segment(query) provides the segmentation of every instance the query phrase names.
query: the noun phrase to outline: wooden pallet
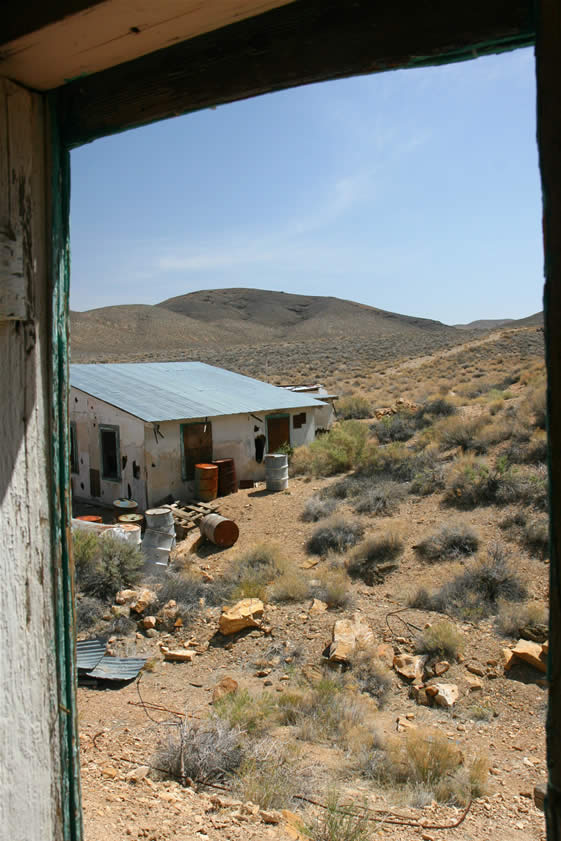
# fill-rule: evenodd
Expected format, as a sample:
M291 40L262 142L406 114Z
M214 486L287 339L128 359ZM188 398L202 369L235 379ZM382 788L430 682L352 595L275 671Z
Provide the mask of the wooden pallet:
M177 501L169 506L175 519L186 529L194 528L202 518L212 513L217 513L218 503L205 503L201 502L187 503Z

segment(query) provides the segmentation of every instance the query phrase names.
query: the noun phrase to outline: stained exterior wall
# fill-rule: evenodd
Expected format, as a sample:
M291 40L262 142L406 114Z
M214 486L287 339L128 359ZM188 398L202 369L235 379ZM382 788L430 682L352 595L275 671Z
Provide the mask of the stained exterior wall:
M157 504L169 494L178 499L189 498L193 491L193 483L182 479L181 460L181 422L163 422L159 426L161 435L155 436L153 426L147 424L145 438L146 465L148 481L148 505ZM266 417L275 413L258 413L254 415L232 415L209 419L212 424L213 458L235 458L237 477L244 479L263 480L265 473L264 465L255 460L255 436L266 434ZM315 409L306 409L306 424L298 430L293 428L292 416L301 413L304 409L295 409L284 412L290 416L291 446L311 443L315 436Z
M2 444L0 451L0 633L2 644L0 673L0 837L20 841L61 840L64 806L59 719L60 706L55 611L54 513L51 498L53 468L50 458L53 430L50 387L51 379L49 281L47 234L48 181L44 166L49 147L44 99L0 78L0 230L21 247L20 277L25 299L23 317L0 319L0 421ZM70 719L73 710L65 709Z
M142 511L146 506L146 485L144 453L145 434L143 421L73 387L70 394L70 420L76 424L76 431L79 474L72 474L72 486L74 498L92 500L90 484L90 469L99 471L100 487L100 495L97 499L103 503L110 505L114 499L121 497L131 498L137 501ZM118 427L119 431L121 477L119 481L105 480L101 477L100 423Z

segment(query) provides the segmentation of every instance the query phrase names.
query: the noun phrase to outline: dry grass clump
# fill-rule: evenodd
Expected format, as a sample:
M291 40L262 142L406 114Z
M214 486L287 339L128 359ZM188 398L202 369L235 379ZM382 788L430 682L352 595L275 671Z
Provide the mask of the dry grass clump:
M254 803L265 809L280 809L289 807L293 797L301 788L296 766L296 755L294 749L290 750L278 740L265 738L246 746L243 760L229 779L233 794L242 801Z
M184 781L188 778L198 781L207 781L223 777L238 767L242 759L241 741L242 737L241 729L218 717L214 717L202 722L194 722L186 716L173 730L151 759L150 764L154 770L174 779Z
M300 602L304 601L308 598L310 591L309 580L303 575L301 570L293 566L282 574L268 587L266 592L268 601L277 603L296 602Z
M306 545L307 550L310 554L319 555L325 555L330 551L341 553L354 546L362 537L364 530L362 525L358 522L346 520L342 518L337 518L317 528L309 539Z
M112 600L119 590L133 586L140 580L144 561L139 547L118 539L108 534L104 534L98 537L78 529L73 532L73 550L78 588L86 595L105 601Z
M445 488L445 475L443 466L440 464L434 464L431 466L425 467L414 476L410 486L410 492L418 495L425 496L441 491Z
M351 594L349 590L349 580L344 569L340 564L334 563L330 563L323 569L319 570L312 581L309 582L309 594L311 598L316 598L326 603L330 608L343 607L347 606L351 600Z
M547 462L547 436L544 430L538 429L532 433L531 437L524 439L513 439L505 454L509 462L521 464L538 464Z
M456 414L457 410L454 404L442 397L427 400L417 411L416 416L416 421L419 426L427 426L434 422L435 419L447 417Z
M225 578L229 583L229 595L231 599L250 598L260 598L265 601L267 594L267 586L283 577L287 586L295 567L283 554L280 548L276 544L262 542L238 555Z
M366 754L362 766L363 774L385 785L402 787L411 790L417 799L419 788L431 793L438 801L464 805L473 797L477 797L484 793L488 770L488 762L485 756L477 757L469 768L465 768L462 752L437 729L428 727L409 730L405 736L389 738L384 745Z
M217 717L226 722L232 728L237 728L247 734L260 734L270 725L272 716L274 712L274 701L267 692L255 697L244 689L225 695L214 704L214 710Z
M549 556L549 518L545 515L536 515L531 521L526 523L523 530L524 540L531 552L538 557L545 558Z
M355 419L364 419L372 417L372 407L367 399L359 395L354 395L337 400L336 407L337 415L344 420Z
M393 527L388 529L383 533L367 539L354 550L347 562L347 571L351 577L360 579L370 586L383 581L386 576L397 567L397 560L404 551L404 542L399 530Z
M458 447L465 451L472 451L478 453L486 452L487 446L481 436L481 432L484 422L482 417L471 418L464 415L457 415L453 417L445 418L432 428L442 451Z
M517 638L523 637L537 641L544 641L548 634L548 608L541 602L530 602L519 604L501 600L496 621L496 625L499 631L506 636Z
M416 546L416 550L421 557L431 562L454 560L474 553L479 548L479 539L475 530L463 523L452 523L443 527L437 532L427 537Z
M360 476L379 476L401 482L410 482L417 474L433 465L434 461L433 454L422 451L418 452L400 443L394 443L383 446L370 446L365 449L358 470Z
M470 508L495 502L500 479L500 475L484 461L470 455L459 458L453 465L446 478L446 491L445 498L448 503L460 508Z
M371 838L372 824L365 809L357 812L353 802L353 807L340 805L336 793L330 793L327 802L327 808L310 824L304 827L305 835L313 841L367 841Z
M453 660L457 660L464 648L465 642L464 636L453 623L443 620L431 625L420 632L416 640L416 653L427 654L431 657L445 658Z
M321 498L315 495L308 499L301 515L301 519L306 522L316 522L327 517L332 515L337 505L336 499L331 498Z
M498 613L500 600L515 602L523 601L527 595L527 589L516 573L511 568L504 548L499 544L493 544L489 547L487 557L475 561L461 573L445 584L437 591L430 594L422 587L409 600L410 606L439 612L444 612L469 619L476 620Z
M363 649L354 654L352 665L352 674L360 690L376 700L379 707L383 706L391 689L392 683L392 673L379 659L373 650Z
M296 448L291 461L291 471L294 475L303 474L318 476L328 476L338 474L354 468L360 463L368 435L368 430L366 426L355 420L340 422L332 427L328 432L317 439L311 445Z

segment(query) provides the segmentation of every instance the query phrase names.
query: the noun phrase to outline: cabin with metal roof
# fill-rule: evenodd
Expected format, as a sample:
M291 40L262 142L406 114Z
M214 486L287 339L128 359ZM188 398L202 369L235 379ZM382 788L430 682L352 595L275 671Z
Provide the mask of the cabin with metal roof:
M256 481L264 478L264 455L286 445L294 447L313 442L318 427L324 428L326 404L313 395L293 392L223 369L195 361L175 362L100 364L74 364L70 366L71 473L73 498L110 505L118 497L134 498L142 511L168 498L187 499L194 495L195 464L233 457L238 479Z

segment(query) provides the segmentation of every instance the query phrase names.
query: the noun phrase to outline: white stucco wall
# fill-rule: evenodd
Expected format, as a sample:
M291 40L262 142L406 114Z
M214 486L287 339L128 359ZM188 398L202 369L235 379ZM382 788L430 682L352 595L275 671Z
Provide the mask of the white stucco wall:
M255 460L255 437L266 432L266 417L275 414L289 414L291 443L295 447L314 441L316 428L315 415L319 408L314 408L286 410L278 413L273 412L224 416L208 419L212 424L213 458L235 458L237 479L263 480L265 475L264 464ZM198 419L187 421L162 422L158 425L160 434L155 435L153 424L145 424L145 445L146 467L149 506L156 504L169 495L177 499L188 499L193 494L193 482L182 480L181 447L181 423L194 422ZM292 416L306 411L306 424L297 430L293 428Z
M74 498L92 500L90 489L90 468L100 471L100 496L95 500L110 505L115 498L130 497L138 502L140 509L146 508L146 492L144 446L144 425L143 421L73 387L70 396L70 420L76 424L76 430L79 474L72 474L72 486ZM119 437L121 476L120 481L104 480L101 475L101 461L99 425L106 424L119 427Z

